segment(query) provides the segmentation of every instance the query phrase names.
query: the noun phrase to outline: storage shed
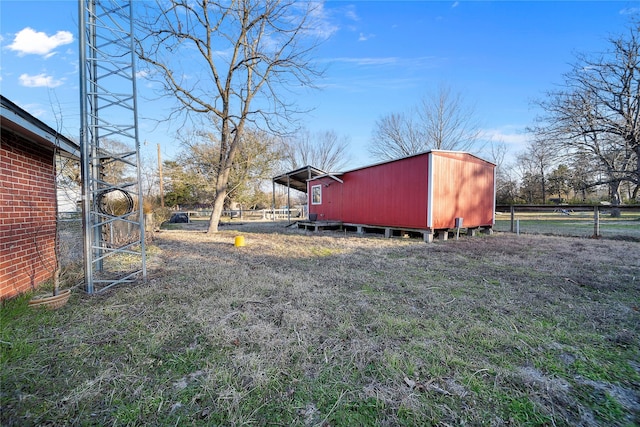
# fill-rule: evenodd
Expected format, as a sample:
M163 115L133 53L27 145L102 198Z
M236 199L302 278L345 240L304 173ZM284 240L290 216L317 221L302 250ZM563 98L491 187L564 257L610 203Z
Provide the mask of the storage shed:
M79 145L63 136L3 96L1 100L0 177L0 299L12 296L37 287L52 276L56 264L55 251L56 221L56 172L54 154L79 158Z
M416 231L423 233L425 241L431 241L435 233L446 239L449 230L458 227L473 231L481 228L490 230L495 221L495 165L466 152L433 150L426 152L337 174L327 174L315 177L307 181L309 216L310 220L358 227L358 232L367 227L385 228L385 234L396 230Z

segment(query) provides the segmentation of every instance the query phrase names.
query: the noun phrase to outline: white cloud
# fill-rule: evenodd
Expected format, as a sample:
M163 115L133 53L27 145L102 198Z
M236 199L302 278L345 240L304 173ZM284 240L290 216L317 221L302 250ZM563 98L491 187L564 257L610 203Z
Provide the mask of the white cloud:
M497 142L501 142L511 147L520 148L524 147L530 140L530 135L522 131L522 127L512 126L503 126L503 127L491 129L486 129L482 131L482 138L486 140Z
M366 66L377 65L385 65L396 64L401 59L397 57L340 57L338 58L333 58L330 62L336 62L353 64Z
M73 33L66 31L58 31L55 35L49 36L43 32L38 32L27 26L16 34L12 44L7 47L15 51L21 56L31 54L41 55L47 58L54 54L54 50L60 46L72 43L74 40Z
M360 17L358 16L354 6L350 5L345 9L344 16L349 19L353 21L360 21Z
M359 35L358 41L366 41L375 36L374 34L365 34L361 32Z
M459 1L455 1L452 5L452 6L450 7L455 8L459 6Z
M19 78L20 84L25 87L32 87L30 88L41 87L54 88L62 85L65 82L62 80L57 80L52 77L42 73L43 74L34 75L22 74Z
M29 114L37 118L42 118L47 114L47 110L44 108L39 104L23 104L19 102L16 103L24 110L29 112Z
M495 128L481 129L480 140L481 144L485 144L482 149L478 154L482 157L491 161L493 156L492 151L494 146L503 146L506 150L505 156L503 164L506 165L514 162L518 154L524 151L530 141L530 135L524 131L525 126L513 125L503 125Z
M619 14L624 15L635 15L639 13L640 13L640 7L627 7L629 8L624 8L621 10L620 10Z
M310 20L307 25L307 34L324 39L328 39L340 29L339 26L332 22L331 14L325 9L323 2L312 3L309 12L309 16Z
M426 56L410 58L406 58L389 56L390 57L337 57L328 59L326 62L331 63L354 64L357 66L400 66L404 68L411 67L415 69L431 69L440 67L442 63L447 61L447 58L442 58L431 56Z

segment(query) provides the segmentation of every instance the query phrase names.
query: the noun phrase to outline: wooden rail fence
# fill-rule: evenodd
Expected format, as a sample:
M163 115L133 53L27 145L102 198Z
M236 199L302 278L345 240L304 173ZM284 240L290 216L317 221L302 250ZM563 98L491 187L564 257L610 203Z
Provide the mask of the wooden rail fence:
M518 227L518 220L516 220L516 213L557 212L569 215L578 212L593 212L593 236L597 237L601 236L600 229L601 224L600 217L603 212L612 212L615 210L621 211L625 210L636 211L640 211L640 205L595 205L591 204L573 205L545 205L539 204L521 205L518 204L514 205L496 205L496 212L510 212L510 232L519 232Z

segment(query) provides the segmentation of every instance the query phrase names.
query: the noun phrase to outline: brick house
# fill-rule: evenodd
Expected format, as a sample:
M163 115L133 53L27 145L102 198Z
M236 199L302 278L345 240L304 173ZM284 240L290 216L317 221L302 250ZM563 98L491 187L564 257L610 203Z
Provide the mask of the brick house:
M1 99L0 178L0 300L36 288L51 277L56 264L55 253L56 217L56 170L54 154L75 158L79 157L80 150L78 144L65 137L0 94Z

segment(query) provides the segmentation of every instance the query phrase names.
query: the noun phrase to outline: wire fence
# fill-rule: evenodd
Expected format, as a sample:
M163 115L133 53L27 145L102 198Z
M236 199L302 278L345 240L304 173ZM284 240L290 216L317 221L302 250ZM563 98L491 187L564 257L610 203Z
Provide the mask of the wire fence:
M58 214L58 260L62 275L61 280L75 283L81 280L83 276L83 259L84 255L82 219L80 213L62 212Z
M615 207L594 205L498 205L496 209L495 231L529 234L538 234L579 237L593 237L640 241L640 205ZM60 264L63 268L82 264L83 256L83 238L81 214L76 212L61 212L59 216L59 234ZM230 219L255 220L288 219L297 220L303 218L304 211L295 209L285 209L273 210L261 210L225 211L223 218ZM189 211L189 218L205 218L210 215L210 211Z
M500 205L496 207L496 221L493 230L505 232L583 237L592 237L631 240L640 240L640 205L613 206L602 205Z

